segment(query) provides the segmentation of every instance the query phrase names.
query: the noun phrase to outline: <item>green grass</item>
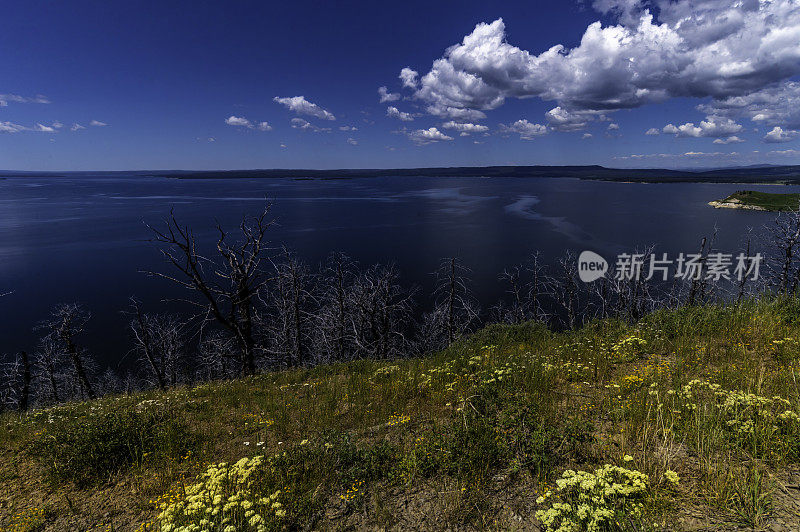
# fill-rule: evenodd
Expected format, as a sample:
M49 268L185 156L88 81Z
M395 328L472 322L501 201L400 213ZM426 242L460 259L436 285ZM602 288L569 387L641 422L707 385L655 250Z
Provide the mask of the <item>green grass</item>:
M738 191L726 198L718 201L724 203L732 203L761 208L768 211L788 211L797 210L800 205L800 194L796 193L770 193L755 191Z
M432 356L393 361L363 361L282 372L173 390L107 398L0 418L0 487L6 495L0 507L0 530L23 530L23 519L36 523L36 530L158 530L169 522L181 526L201 523L213 530L346 529L449 529L531 530L538 526L537 513L554 527L569 519L585 524L604 515L603 530L682 530L700 526L723 530L743 526L759 528L778 518L800 529L781 488L800 465L800 391L797 383L800 352L800 303L792 299L766 299L733 306L708 306L656 312L634 325L602 320L570 332L552 332L537 324L492 325Z

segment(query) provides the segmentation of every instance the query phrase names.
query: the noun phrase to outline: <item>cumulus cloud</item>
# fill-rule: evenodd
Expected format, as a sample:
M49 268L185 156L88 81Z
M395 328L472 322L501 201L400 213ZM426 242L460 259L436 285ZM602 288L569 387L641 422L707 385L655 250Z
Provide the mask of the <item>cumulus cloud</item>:
M581 138L584 140L590 139L594 136L590 133L584 133Z
M401 74L405 87L415 88L415 96L435 108L453 108L485 111L498 108L509 98L537 97L554 102L569 112L614 110L632 108L677 97L711 98L715 102L729 102L733 98L747 96L800 74L800 4L795 0L744 0L733 2L726 0L595 0L594 7L609 16L611 23L594 22L587 27L578 45L572 48L557 44L539 54L520 49L509 42L503 20L480 24L458 44L448 48L418 80L407 67Z
M340 126L339 129L341 131L357 131L358 129L357 127L353 126Z
M707 113L723 116L738 117L742 116L765 126L779 126L792 129L800 129L800 82L787 81L782 83L778 83L757 91L744 95L725 98L699 105L698 109Z
M329 128L321 128L301 118L293 118L291 121L291 127L297 129L305 130L315 132L328 132L332 130Z
M407 132L407 136L414 142L419 145L424 145L440 141L452 141L453 138L441 132L435 127L431 127L428 129L420 129Z
M238 117L233 115L224 120L226 124L237 127L243 127L249 129L257 129L261 131L271 131L273 128L268 122L264 121L256 123L251 122L250 120L244 117Z
M44 125L40 123L36 123L34 127L31 129L34 131L41 132L45 132L49 133L56 132L56 128L49 126Z
M489 130L488 126L470 123L464 123L452 121L449 121L442 124L442 129L451 129L460 132L461 136L467 136L472 133L483 133Z
M400 71L399 77L402 81L403 87L407 88L416 89L419 83L418 78L418 72L410 68L406 67Z
M335 116L330 112L307 100L302 96L286 97L276 97L272 100L297 113L315 117L320 119L329 120L335 120Z
M86 127L78 123L73 123L73 124L70 128L71 131L76 131L84 129L86 129Z
M486 114L478 110L444 106L436 104L427 107L426 110L429 114L445 119L468 122L481 120L486 118Z
M358 145L358 141L352 138L348 138L347 141L348 144L353 145L353 146Z
M499 124L499 130L504 133L515 133L519 134L521 139L526 140L532 140L537 137L547 134L548 128L541 124L531 123L526 119L521 119L508 126L504 124Z
M610 123L607 128L608 131L616 131L620 129L619 125L615 123Z
M386 86L381 86L378 90L380 97L380 103L391 102L396 101L401 99L401 94L397 93L391 93Z
M655 136L660 135L660 130L656 128L649 128L645 133L645 135L651 136Z
M45 96L41 95L37 95L33 97L27 97L14 94L0 94L0 107L6 107L10 103L30 103L47 104L51 103L49 99Z
M791 141L798 136L799 132L795 130L785 130L778 126L776 126L764 136L762 140L767 143L782 143Z
M723 145L728 144L745 142L745 140L737 136L733 135L725 138L718 138L713 141L713 144L719 144Z
M99 127L103 127L108 125L109 124L96 120L91 120L89 123L90 126Z
M570 111L558 105L544 114L551 128L555 130L564 132L580 130L585 128L589 122L599 118L603 114L598 112L589 110L574 111Z
M247 119L243 117L238 117L233 115L224 120L227 125L244 127L251 128L252 126L251 122Z
M386 111L387 116L398 119L402 121L412 121L414 120L413 116L409 113L400 111L396 107L388 106Z
M705 137L722 137L729 136L742 130L744 127L729 118L717 116L709 116L698 125L691 122L676 126L673 124L667 124L662 130L664 133L673 134L678 137L692 137L696 138Z

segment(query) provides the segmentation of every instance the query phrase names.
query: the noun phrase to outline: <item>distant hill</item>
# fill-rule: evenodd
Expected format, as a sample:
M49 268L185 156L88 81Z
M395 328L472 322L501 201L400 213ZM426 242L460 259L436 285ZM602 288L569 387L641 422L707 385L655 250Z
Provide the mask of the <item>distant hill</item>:
M561 178L572 178L613 181L662 182L773 183L800 184L800 165L731 167L705 170L634 169L609 168L597 165L581 166L506 166L440 167L379 169L265 169L192 171L188 170L88 172L28 172L0 171L0 177L24 176L37 177L59 176L72 177L82 176L135 175L146 177L170 177L184 179L261 178L302 178L325 179L408 176L433 177L503 177L529 178L536 177Z

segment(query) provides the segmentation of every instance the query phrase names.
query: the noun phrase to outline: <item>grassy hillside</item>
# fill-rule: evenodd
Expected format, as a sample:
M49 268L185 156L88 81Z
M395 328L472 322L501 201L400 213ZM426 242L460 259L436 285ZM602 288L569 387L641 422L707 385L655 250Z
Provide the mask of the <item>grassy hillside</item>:
M797 210L800 205L800 194L796 193L770 193L754 191L738 191L724 199L711 202L712 206L719 207L742 208L754 208L758 210L775 211L784 211Z
M796 381L800 348L800 303L772 300L731 307L690 308L655 313L634 326L602 321L568 333L553 333L536 324L489 327L431 357L394 361L365 361L284 372L169 391L115 397L0 418L0 530L360 530L457 529L522 530L589 529L593 522L603 530L729 530L770 526L773 531L800 529L800 391Z

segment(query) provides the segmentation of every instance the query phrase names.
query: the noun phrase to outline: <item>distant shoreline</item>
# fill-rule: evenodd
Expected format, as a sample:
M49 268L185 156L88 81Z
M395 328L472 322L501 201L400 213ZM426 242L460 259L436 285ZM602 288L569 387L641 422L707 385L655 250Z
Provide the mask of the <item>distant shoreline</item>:
M630 169L610 168L594 165L590 166L506 166L373 169L271 169L200 171L179 170L62 172L30 172L0 171L0 177L105 177L117 175L182 179L238 179L249 178L338 179L380 177L420 177L439 178L458 177L511 178L574 178L588 180L634 183L698 183L800 185L800 165L756 167L741 167L706 170Z

